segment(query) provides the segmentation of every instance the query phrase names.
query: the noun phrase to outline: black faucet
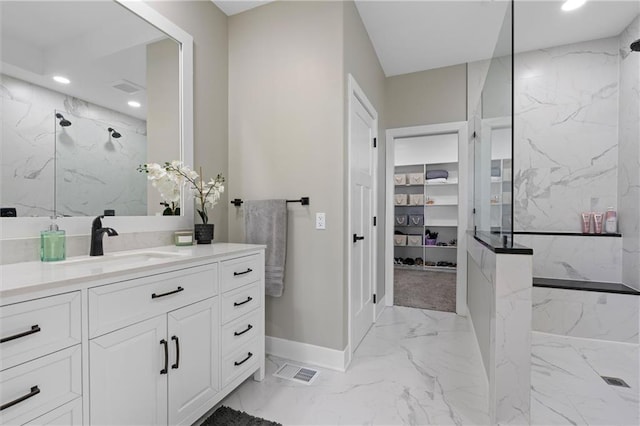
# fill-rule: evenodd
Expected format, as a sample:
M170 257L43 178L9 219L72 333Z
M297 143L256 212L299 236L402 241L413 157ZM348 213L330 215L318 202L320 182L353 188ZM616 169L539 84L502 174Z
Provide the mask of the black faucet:
M119 234L113 228L105 227L103 229L101 219L105 217L102 215L95 218L92 223L91 235L91 239L90 256L101 256L104 254L103 249L103 234L107 234L109 236L116 236Z

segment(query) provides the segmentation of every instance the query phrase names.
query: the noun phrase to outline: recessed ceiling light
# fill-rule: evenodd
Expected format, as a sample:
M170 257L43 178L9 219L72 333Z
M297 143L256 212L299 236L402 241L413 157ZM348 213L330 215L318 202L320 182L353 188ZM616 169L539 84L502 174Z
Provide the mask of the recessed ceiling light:
M563 11L571 11L579 8L583 6L586 2L586 0L567 0L561 7Z
M131 107L136 108L140 108L141 106L141 104L139 102L135 101L129 101L128 104Z
M54 76L53 79L55 81L62 84L70 84L70 80L68 78L61 76Z

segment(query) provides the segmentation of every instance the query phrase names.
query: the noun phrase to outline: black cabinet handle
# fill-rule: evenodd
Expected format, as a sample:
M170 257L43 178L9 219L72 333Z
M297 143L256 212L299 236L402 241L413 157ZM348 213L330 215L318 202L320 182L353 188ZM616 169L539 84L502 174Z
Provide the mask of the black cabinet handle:
M253 271L251 268L247 268L247 270L242 272L234 272L234 276L239 276L247 274Z
M355 243L360 240L364 240L366 238L363 236L358 236L357 234L353 234L353 243Z
M173 369L177 369L179 368L180 352L179 340L177 336L172 336L171 340L175 341L176 349L176 362L170 367Z
M168 342L164 339L160 340L160 344L164 346L164 367L161 371L160 369L160 374L167 374L168 370Z
M247 357L242 360L243 361L238 362L234 362L234 365L237 366L241 365L250 359L250 358L254 355L250 352L249 351Z
M234 332L234 336L238 336L242 335L247 332L251 330L254 327L250 324L249 324L246 329L240 332Z
M234 307L240 306L245 304L253 300L253 298L249 296L248 296L246 300L242 302L234 302Z
M31 329L27 331L23 332L7 337L0 339L0 344L3 343L23 337L42 331L41 330L38 324L31 326Z
M159 294L153 293L151 297L152 297L152 299L158 298L174 294L181 292L185 289L180 286L177 286L179 287L175 290L165 293Z
M30 392L27 394L7 403L1 405L0 407L0 411L4 410L11 407L32 397L40 393L40 389L37 385L32 387L31 386Z

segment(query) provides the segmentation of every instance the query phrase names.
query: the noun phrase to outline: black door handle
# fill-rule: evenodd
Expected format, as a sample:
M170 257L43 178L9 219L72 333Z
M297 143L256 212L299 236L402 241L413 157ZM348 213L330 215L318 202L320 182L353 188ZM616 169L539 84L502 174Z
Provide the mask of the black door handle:
M164 346L164 367L160 372L160 374L167 374L168 370L168 342L164 339L160 340L160 344Z
M246 300L242 302L234 302L234 307L240 306L245 304L253 300L253 298L249 296L248 296Z
M358 236L357 234L353 234L353 243L355 243L359 240L363 240L366 238L363 236Z
M172 336L172 338L171 339L175 341L176 349L176 362L170 367L173 369L177 369L179 368L180 352L179 340L177 336Z
M40 389L37 385L32 387L31 386L30 392L27 394L7 403L1 405L0 407L0 411L4 410L11 407L32 397L40 393Z
M234 272L234 276L239 276L247 274L253 271L251 268L247 268L247 270L242 272Z
M7 337L0 339L0 343L4 343L12 340L27 336L41 331L41 330L38 324L31 326L31 329L27 331L23 332Z
M234 332L234 336L239 336L244 334L252 329L254 327L250 324L249 324L246 329L240 332Z
M175 290L164 293L159 294L153 293L151 297L152 297L152 299L158 298L174 294L181 292L185 289L179 285L178 288Z
M251 352L248 352L248 354L246 358L245 358L241 361L236 361L235 360L234 365L237 366L241 365L250 359L253 355Z

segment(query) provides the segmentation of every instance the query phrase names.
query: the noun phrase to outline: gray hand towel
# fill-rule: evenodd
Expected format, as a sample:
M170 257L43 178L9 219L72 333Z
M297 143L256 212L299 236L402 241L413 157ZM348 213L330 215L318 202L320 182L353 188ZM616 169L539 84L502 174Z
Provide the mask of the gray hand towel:
M287 233L287 213L286 200L246 200L244 209L245 227L245 239L248 244L263 244L267 245L265 256L265 294L274 297L279 297L283 294Z

